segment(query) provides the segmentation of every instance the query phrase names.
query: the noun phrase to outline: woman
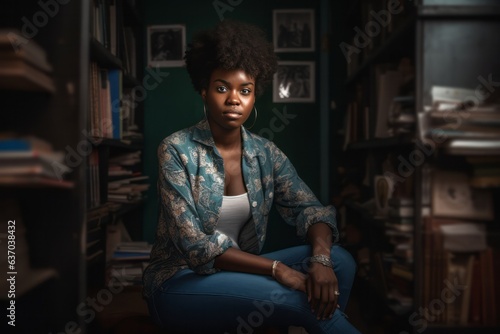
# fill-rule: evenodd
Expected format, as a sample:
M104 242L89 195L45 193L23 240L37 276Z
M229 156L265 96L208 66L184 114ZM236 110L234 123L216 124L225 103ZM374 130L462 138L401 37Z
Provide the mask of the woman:
M206 119L192 127L175 133L164 139L158 149L160 209L158 228L150 264L144 275L144 293L152 316L159 325L178 332L197 333L253 333L256 328L303 326L309 333L357 333L343 315L352 284L355 266L349 254L338 246L331 246L338 236L334 207L323 207L299 177L288 159L273 143L248 131L243 125L255 110L255 98L270 80L277 67L276 55L260 30L248 24L224 21L213 29L197 34L185 56L187 70L204 103ZM287 223L297 226L297 234L308 240L309 244L260 255L265 240L268 214L273 203Z

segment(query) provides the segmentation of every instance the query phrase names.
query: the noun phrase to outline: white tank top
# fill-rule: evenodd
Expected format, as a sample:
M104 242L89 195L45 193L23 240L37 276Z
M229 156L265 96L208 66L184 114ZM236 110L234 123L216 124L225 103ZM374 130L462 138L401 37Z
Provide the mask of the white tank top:
M243 194L234 196L223 196L221 211L217 225L216 231L226 235L232 240L234 248L239 248L238 241L238 237L241 229L251 217L251 213L249 201L247 192Z

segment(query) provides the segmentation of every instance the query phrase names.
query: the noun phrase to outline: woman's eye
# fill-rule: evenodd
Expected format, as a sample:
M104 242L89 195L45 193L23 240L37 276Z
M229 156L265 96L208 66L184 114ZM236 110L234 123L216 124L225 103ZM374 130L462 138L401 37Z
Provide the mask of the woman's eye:
M251 90L246 88L242 90L242 93L246 95L251 93Z
M227 90L228 89L224 86L220 86L216 88L218 92L226 92Z

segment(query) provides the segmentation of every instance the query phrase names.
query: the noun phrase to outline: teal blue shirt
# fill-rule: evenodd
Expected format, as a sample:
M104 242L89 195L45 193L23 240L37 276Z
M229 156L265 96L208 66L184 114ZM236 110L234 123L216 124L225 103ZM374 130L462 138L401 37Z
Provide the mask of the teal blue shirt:
M160 200L159 219L155 243L152 250L150 264L146 269L144 275L144 292L146 296L152 293L166 280L182 269L189 268L200 274L212 274L219 270L213 267L215 258L232 246L231 239L216 230L224 192L224 167L223 160L216 147L208 123L204 120L194 126L175 133L164 139L158 148L159 170L158 188ZM273 204L287 223L296 226L298 236L305 238L308 229L313 223L324 222L331 227L334 241L339 237L336 225L336 212L333 206L326 207L321 204L306 184L300 179L291 163L285 155L273 142L252 133L242 127L242 143L243 147L242 168L243 176L249 198L252 218L242 229L238 242L241 249L250 253L259 254L265 242L269 213Z

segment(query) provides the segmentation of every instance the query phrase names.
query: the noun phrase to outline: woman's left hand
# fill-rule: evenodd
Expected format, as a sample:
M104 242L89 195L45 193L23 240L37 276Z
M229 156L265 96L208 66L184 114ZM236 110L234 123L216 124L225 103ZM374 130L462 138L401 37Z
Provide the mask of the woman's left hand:
M316 313L318 320L331 318L337 307L338 295L338 280L332 268L323 265L319 263L311 263L309 270L309 274L306 281L306 290L311 308L312 312Z

